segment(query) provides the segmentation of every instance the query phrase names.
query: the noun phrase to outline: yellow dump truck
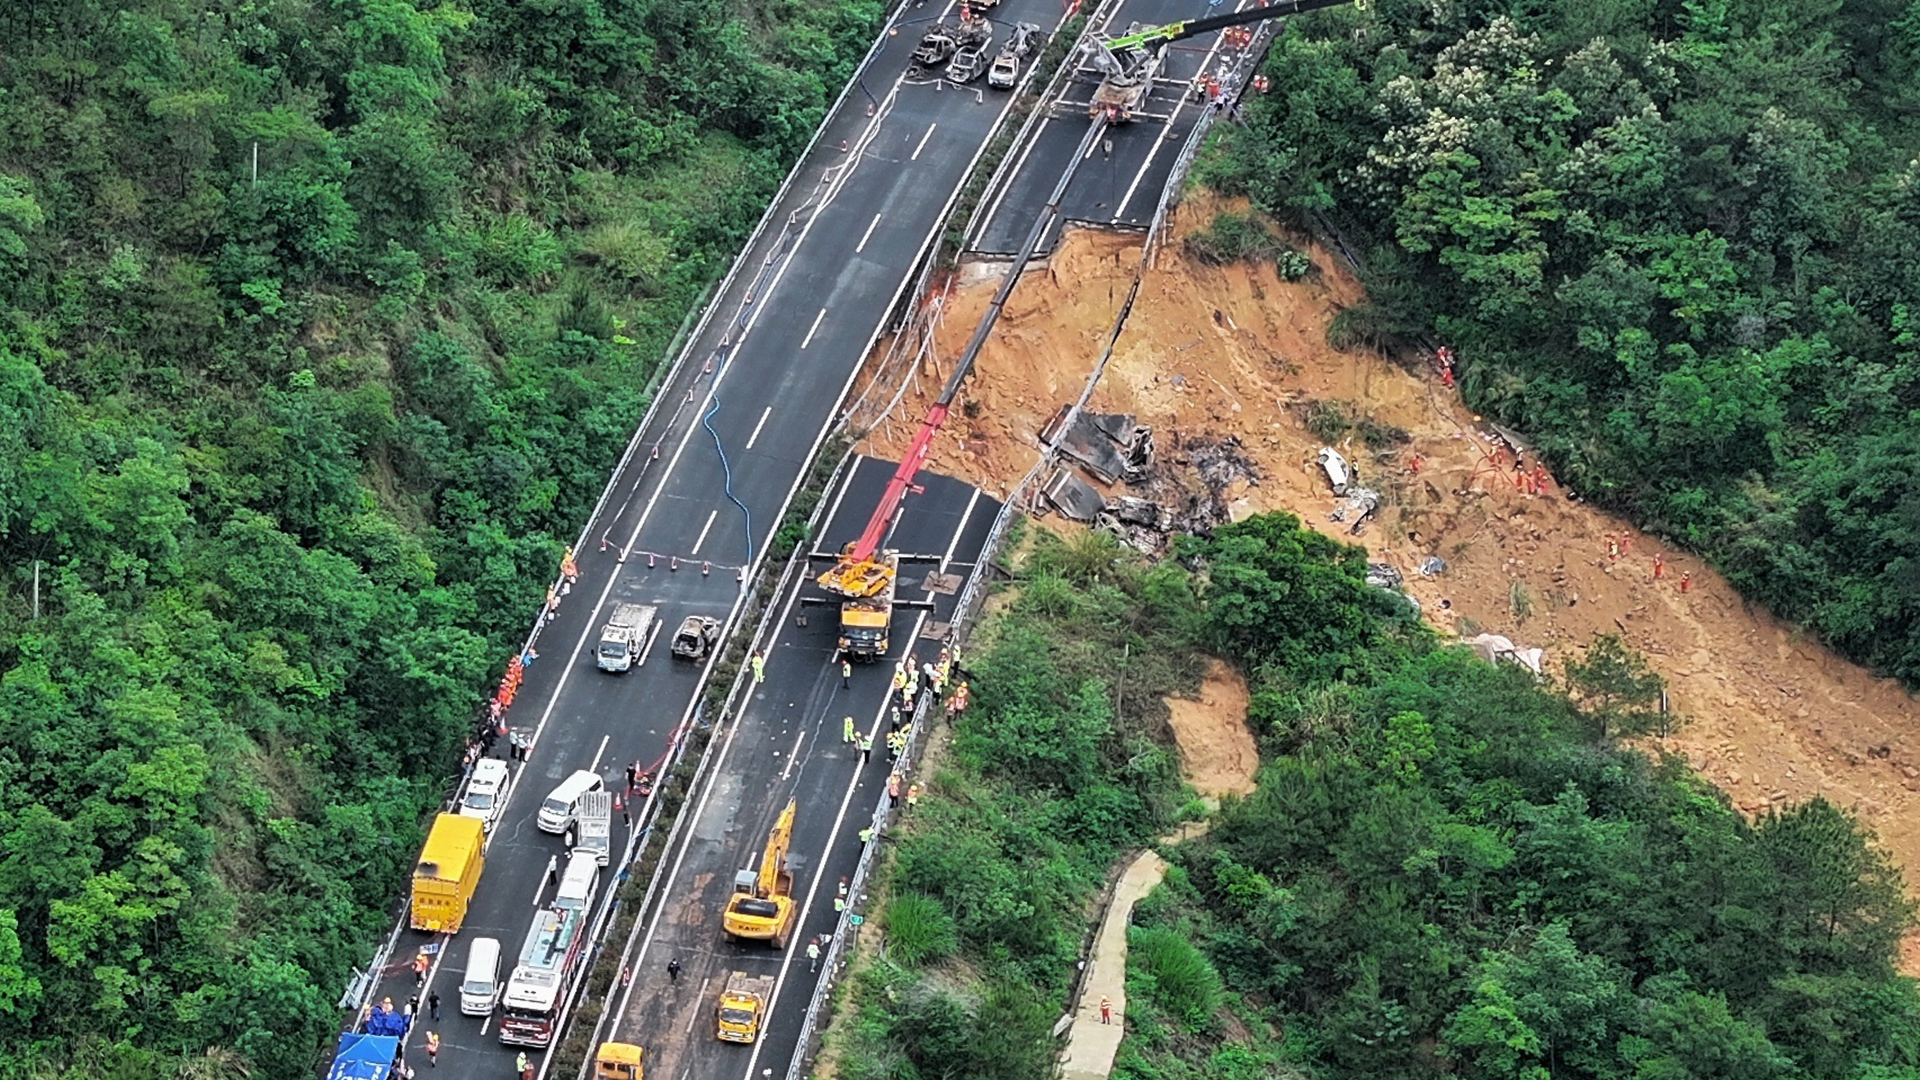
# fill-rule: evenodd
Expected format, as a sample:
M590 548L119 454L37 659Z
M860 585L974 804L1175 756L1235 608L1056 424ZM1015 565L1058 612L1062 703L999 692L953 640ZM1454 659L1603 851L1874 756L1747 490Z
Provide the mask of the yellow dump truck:
M755 976L736 971L731 972L717 1002L717 1038L722 1041L752 1043L757 1037L760 1022L773 988L773 977L769 975Z
M615 1042L606 1042L601 1045L595 1059L594 1080L643 1080L642 1062L643 1050L637 1045Z
M453 814L440 814L436 818L416 864L413 879L410 923L414 929L438 933L458 933L484 867L484 828L480 819Z

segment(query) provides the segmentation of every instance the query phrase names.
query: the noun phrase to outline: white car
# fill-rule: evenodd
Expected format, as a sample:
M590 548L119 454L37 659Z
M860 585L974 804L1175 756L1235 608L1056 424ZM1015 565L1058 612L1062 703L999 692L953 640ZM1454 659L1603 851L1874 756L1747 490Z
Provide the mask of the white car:
M476 763L460 808L460 815L478 819L483 823L483 829L489 832L507 798L509 782L509 769L506 762L497 758L482 758Z

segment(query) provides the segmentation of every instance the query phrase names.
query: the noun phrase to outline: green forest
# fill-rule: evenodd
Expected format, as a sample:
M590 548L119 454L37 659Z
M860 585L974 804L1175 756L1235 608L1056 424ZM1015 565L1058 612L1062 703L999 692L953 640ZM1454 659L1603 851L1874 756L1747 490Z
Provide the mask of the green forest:
M523 636L553 573L645 407L648 379L705 289L718 277L869 43L883 9L878 0L729 4L716 0L131 0L15 0L0 6L0 705L0 1076L291 1077L311 1070L337 1030L336 998L388 928L426 809L441 797L485 687Z
M1378 0L1293 20L1266 62L1270 93L1248 95L1242 124L1229 124L1195 175L1308 231L1337 227L1362 261L1369 302L1346 312L1334 329L1347 342L1428 341L1457 349L1467 402L1533 438L1565 487L1703 552L1749 597L1813 629L1849 657L1920 685L1920 314L1920 2L1897 0L1779 4L1750 0L1561 0L1521 4Z
M1920 991L1894 971L1899 939L1914 914L1897 871L1850 815L1818 800L1749 822L1681 762L1614 745L1617 735L1654 727L1660 684L1638 657L1605 639L1556 686L1441 643L1396 595L1365 585L1365 555L1274 514L1181 540L1182 559L1149 566L1105 536L1035 537L1005 607L977 636L976 703L954 725L919 806L885 836L883 949L852 976L851 1011L836 1022L831 1049L846 1080L1022 1080L1043 1074L1108 866L1206 808L1185 798L1168 745L1162 694L1193 689L1205 654L1226 657L1248 676L1263 765L1254 795L1226 801L1205 835L1170 848L1168 877L1131 914L1125 1027L1115 1080L1412 1080L1453 1076L1491 1080L1913 1080L1920 1077Z

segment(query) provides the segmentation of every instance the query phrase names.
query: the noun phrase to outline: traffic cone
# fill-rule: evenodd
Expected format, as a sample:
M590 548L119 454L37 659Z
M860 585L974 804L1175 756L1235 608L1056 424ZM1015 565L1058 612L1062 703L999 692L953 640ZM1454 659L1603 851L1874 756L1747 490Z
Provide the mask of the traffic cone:
M711 571L711 562L703 562L702 572L703 576L709 576Z
M656 557L654 553L648 551L647 555L648 563L648 568L651 569L656 566Z
M670 565L669 567L670 571L677 571L678 565L677 555L672 557L670 557Z
M603 532L603 535L600 541L599 551L605 552L608 548L609 542L607 534Z
M737 567L736 580L743 583L745 579L745 573L746 567L743 565Z
M657 441L652 447L650 457L651 460L658 460L660 453L660 445Z

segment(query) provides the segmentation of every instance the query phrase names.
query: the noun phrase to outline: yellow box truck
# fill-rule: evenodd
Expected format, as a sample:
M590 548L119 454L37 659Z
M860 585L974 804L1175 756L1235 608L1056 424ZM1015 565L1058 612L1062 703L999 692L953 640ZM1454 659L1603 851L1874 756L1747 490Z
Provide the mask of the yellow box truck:
M436 817L414 870L411 909L411 924L414 929L438 933L458 933L484 867L484 828L479 819L452 814L441 814Z

